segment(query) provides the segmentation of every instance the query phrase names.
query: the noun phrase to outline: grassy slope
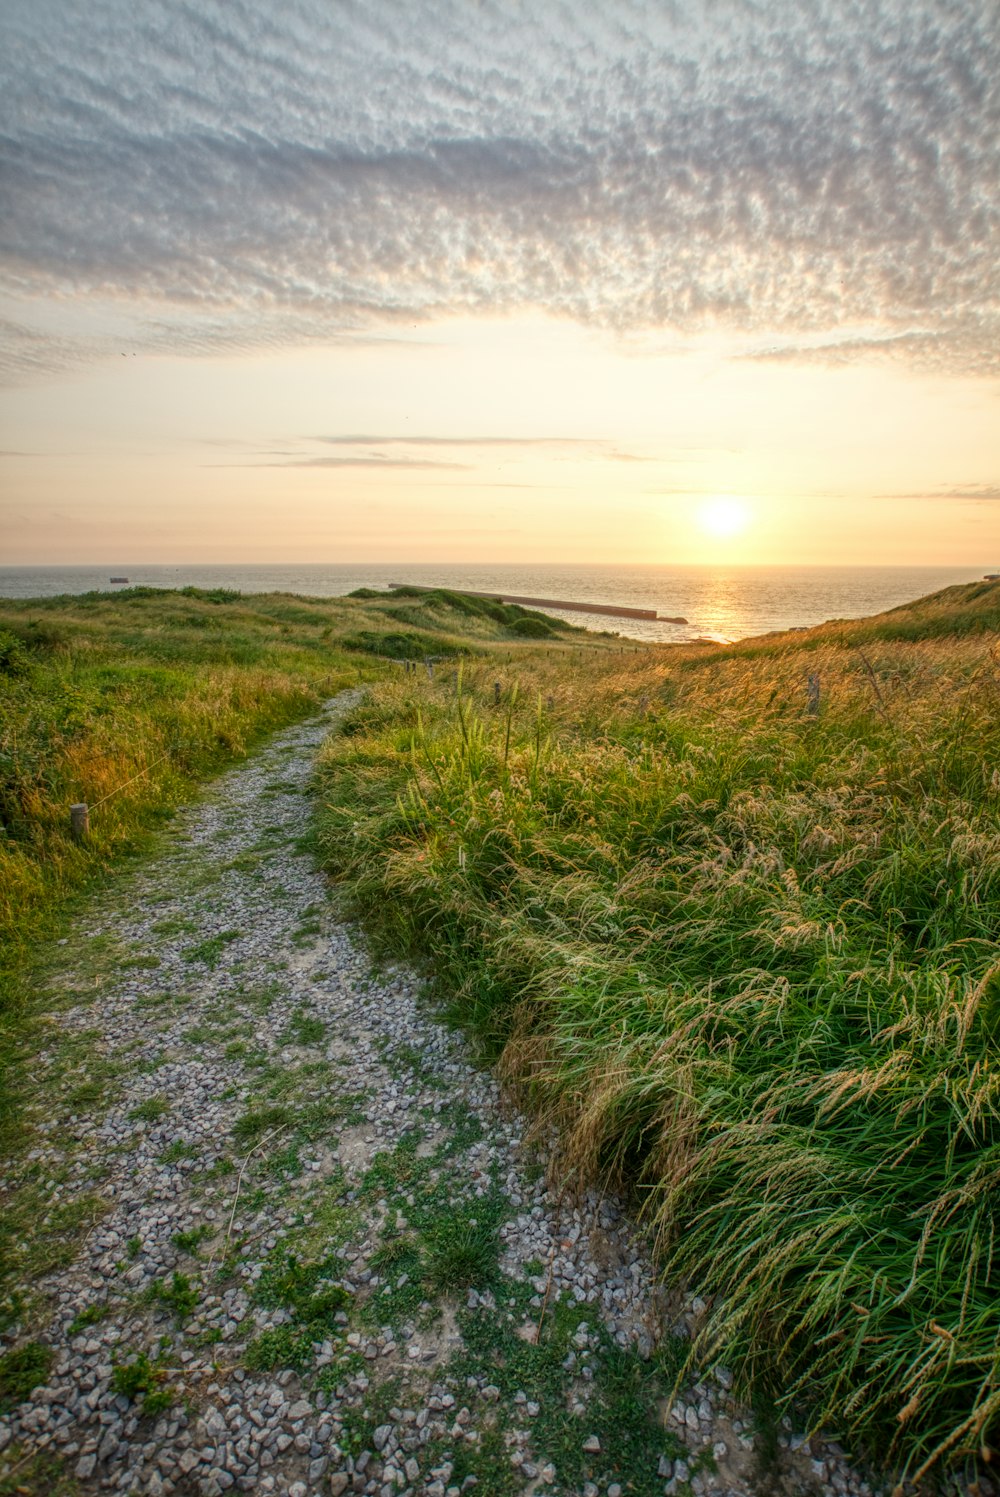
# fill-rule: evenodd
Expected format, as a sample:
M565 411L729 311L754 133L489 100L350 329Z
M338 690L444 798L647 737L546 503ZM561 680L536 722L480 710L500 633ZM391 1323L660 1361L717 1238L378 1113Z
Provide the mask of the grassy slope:
M114 871L201 781L243 755L260 736L315 709L319 702L342 688L385 671L378 656L437 657L480 651L503 642L519 650L524 628L539 627L524 610L485 604L479 609L441 593L373 600L306 598L187 589L183 592L138 588L120 593L21 601L0 599L0 1131L10 1104L4 1089L23 1058L32 955L41 936L58 928L64 902ZM69 804L82 800L91 804L91 840L81 847L69 836Z
M969 1460L998 1437L1000 1341L992 1273L1000 1162L1000 955L996 942L1000 895L1000 675L994 654L1000 587L976 584L870 619L734 646L525 656L504 671L504 704L492 706L493 667L466 666L464 678L388 680L325 754L324 842L330 862L372 924L393 947L429 953L455 1008L562 1135L566 1170L621 1179L638 1192L672 1268L710 1301L698 1350L726 1358L752 1384L908 1471ZM808 673L821 678L820 716L805 713Z

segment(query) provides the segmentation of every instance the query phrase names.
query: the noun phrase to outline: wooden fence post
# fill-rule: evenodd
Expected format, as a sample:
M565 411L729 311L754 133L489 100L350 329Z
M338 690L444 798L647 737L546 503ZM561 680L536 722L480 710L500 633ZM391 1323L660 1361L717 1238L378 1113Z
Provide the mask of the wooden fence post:
M86 840L90 833L89 814L89 808L87 803L75 803L70 806L71 831L74 838L79 841Z
M818 673L814 672L808 676L807 699L807 711L810 716L818 716L820 705L820 677Z
M499 706L501 702L501 681L494 681L493 685L494 689L494 705Z

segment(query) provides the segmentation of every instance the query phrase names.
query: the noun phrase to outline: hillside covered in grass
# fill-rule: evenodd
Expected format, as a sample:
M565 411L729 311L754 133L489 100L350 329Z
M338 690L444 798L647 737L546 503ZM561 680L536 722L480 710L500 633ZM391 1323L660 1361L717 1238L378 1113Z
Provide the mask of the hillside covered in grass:
M1000 1188L1000 663L996 651L1000 585L960 586L877 617L734 645L534 653L381 682L323 754L322 841L329 865L388 948L427 955L453 1010L562 1140L558 1169L568 1177L609 1179L633 1191L656 1233L667 1270L708 1302L693 1355L727 1362L759 1400L773 1399L909 1476L988 1461L1000 1436L1000 1354L995 1245ZM818 676L819 711L810 711L809 676Z
M517 651L526 637L555 638L572 630L523 609L436 592L379 595L376 599L312 599L280 594L242 596L227 590L133 588L120 592L28 600L0 599L0 980L0 1013L11 1005L13 972L63 897L101 874L132 849L205 777L244 753L262 734L307 713L340 688L377 675L391 658L440 659L502 646ZM70 838L69 805L80 800L92 806L90 841L82 846Z

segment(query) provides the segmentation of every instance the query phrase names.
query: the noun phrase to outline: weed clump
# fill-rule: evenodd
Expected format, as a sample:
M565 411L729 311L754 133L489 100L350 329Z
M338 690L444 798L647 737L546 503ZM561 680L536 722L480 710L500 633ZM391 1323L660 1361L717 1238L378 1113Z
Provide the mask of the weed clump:
M199 1296L197 1288L188 1276L176 1270L169 1279L154 1280L145 1292L150 1301L161 1305L171 1312L179 1326L191 1318L199 1303Z
M312 1365L315 1345L340 1334L346 1322L350 1296L340 1283L335 1281L336 1263L332 1254L317 1260L303 1259L285 1250L274 1253L255 1286L255 1298L262 1306L284 1310L289 1318L285 1323L263 1330L249 1344L245 1357L246 1366L255 1370L291 1369L301 1374Z
M167 1373L163 1368L154 1364L146 1353L139 1353L132 1361L115 1366L112 1373L112 1386L116 1392L133 1401L141 1400L142 1415L151 1418L168 1410L175 1404L175 1394L167 1384Z
M45 1383L53 1360L53 1348L38 1342L27 1342L0 1355L0 1413L6 1413L27 1399L35 1388Z
M497 1273L498 1237L491 1224L471 1219L455 1222L442 1222L430 1236L425 1267L426 1278L431 1287L439 1291L451 1292L472 1286L484 1287Z
M337 1323L336 1317L350 1304L350 1296L343 1286L330 1280L335 1268L332 1259L313 1261L301 1260L293 1253L286 1253L272 1261L261 1275L256 1288L256 1296L261 1304L271 1307L280 1307L290 1312L302 1327L329 1332Z

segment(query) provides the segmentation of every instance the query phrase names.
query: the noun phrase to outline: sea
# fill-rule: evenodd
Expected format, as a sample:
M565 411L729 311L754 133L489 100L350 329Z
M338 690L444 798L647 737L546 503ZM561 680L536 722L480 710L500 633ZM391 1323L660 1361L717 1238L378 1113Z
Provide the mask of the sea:
M125 565L0 568L0 597L31 599L95 591L120 592L125 584L110 581L125 576L130 586L225 588L245 593L282 592L322 598L346 595L358 587L386 588L392 582L648 609L687 621L626 619L555 609L544 610L580 626L647 641L733 640L791 628L805 628L831 619L860 617L902 604L947 586L977 580L993 567L813 566L528 565L399 563L391 564Z

